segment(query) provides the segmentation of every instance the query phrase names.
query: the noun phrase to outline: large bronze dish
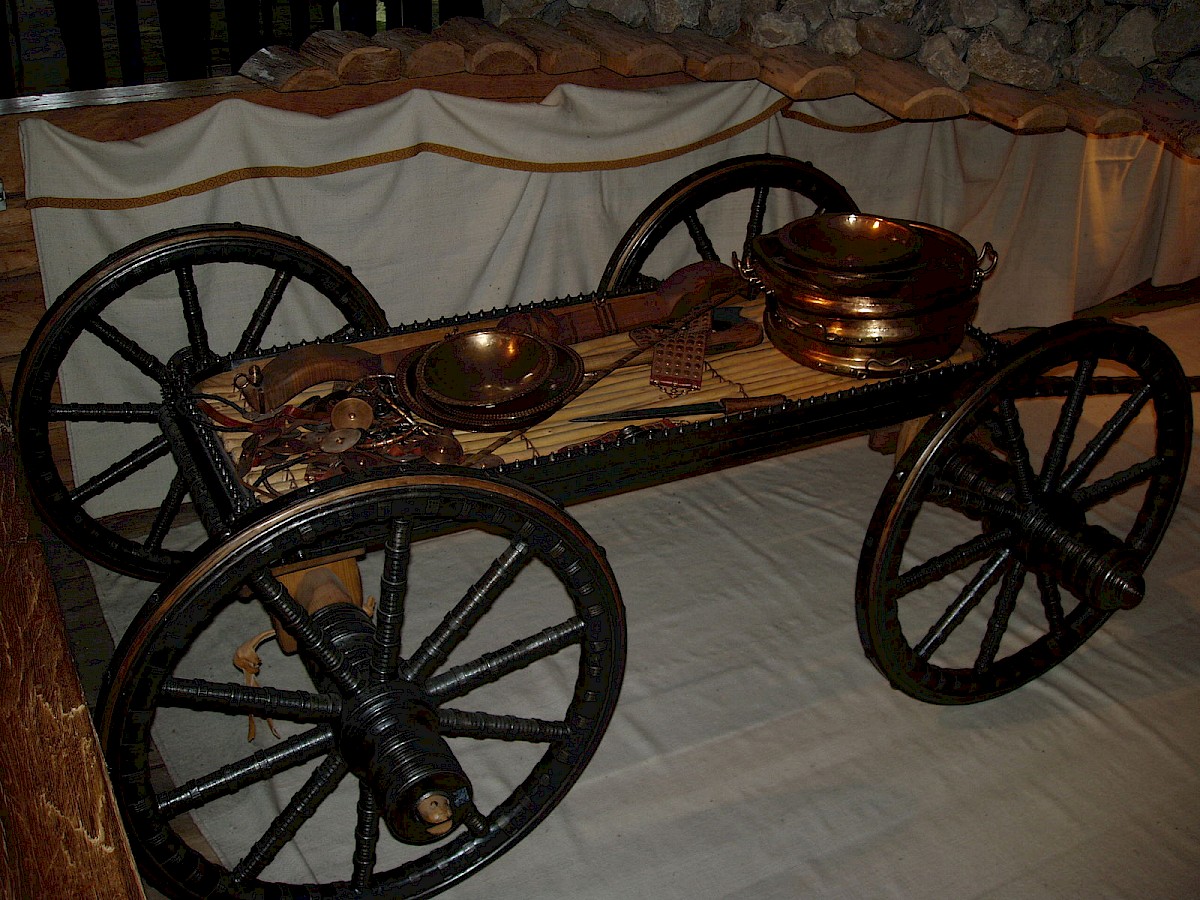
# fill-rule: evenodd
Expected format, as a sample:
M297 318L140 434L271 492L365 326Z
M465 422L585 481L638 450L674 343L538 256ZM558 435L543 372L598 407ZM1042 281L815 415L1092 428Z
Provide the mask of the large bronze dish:
M423 352L418 350L401 359L396 371L396 384L401 400L412 413L429 422L461 431L496 432L528 427L548 417L568 400L580 385L584 375L584 364L580 356L571 348L547 342L553 355L549 373L540 385L519 397L485 408L474 408L440 403L422 390L416 375Z
M972 319L978 307L977 296L973 294L962 300L953 297L949 303L923 311L919 314L870 319L829 317L801 311L780 304L772 297L766 303L780 324L785 324L789 331L810 339L833 344L845 344L866 346L903 343L941 334L962 334L966 323Z
M922 245L922 235L905 222L859 213L839 213L810 216L793 221L776 232L780 245L798 265L845 271L892 269L916 258Z
M473 409L486 409L513 401L534 391L545 382L556 360L554 348L545 340L535 335L494 329L482 329L450 335L421 354L415 364L415 377L420 390L432 400L443 405Z
M906 226L920 234L922 239L914 268L901 276L891 273L870 273L857 280L852 277L826 278L824 284L814 281L811 270L799 271L782 251L776 232L758 237L753 244L753 267L766 288L782 304L800 312L834 317L867 318L904 316L973 296L996 263L996 253L989 243L979 255L969 242L953 232L926 223L904 222Z
M862 378L909 374L933 367L953 354L963 342L965 326L947 333L904 342L872 345L835 344L810 338L789 327L789 321L770 307L764 315L764 332L780 352L802 365L838 374Z

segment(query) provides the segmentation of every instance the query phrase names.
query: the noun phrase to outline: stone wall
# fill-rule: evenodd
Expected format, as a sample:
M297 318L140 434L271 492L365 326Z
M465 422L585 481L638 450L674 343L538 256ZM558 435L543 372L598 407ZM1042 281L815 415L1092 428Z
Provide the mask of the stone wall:
M555 25L570 8L586 6L611 15L630 26L667 34L678 28L694 28L723 39L739 32L760 47L802 44L836 57L850 57L865 49L888 58L912 60L956 90L964 87L970 74L1032 90L1048 90L1061 80L1075 82L1121 104L1130 102L1146 78L1166 83L1182 94L1200 103L1200 0L835 0L550 0L484 0L485 14L494 25L511 18L535 16Z

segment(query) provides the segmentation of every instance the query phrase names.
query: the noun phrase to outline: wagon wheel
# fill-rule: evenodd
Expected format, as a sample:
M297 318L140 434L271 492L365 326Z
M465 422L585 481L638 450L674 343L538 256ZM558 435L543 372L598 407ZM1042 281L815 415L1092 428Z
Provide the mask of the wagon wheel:
M598 289L601 294L634 291L651 283L643 273L643 267L652 253L672 231L682 224L701 259L717 261L721 256L700 218L700 210L708 204L740 191L754 191L747 199L749 209L740 256L745 259L750 242L762 232L771 189L777 189L807 198L816 208L792 208L790 218L827 212L858 212L858 207L839 183L809 163L782 156L762 154L740 157L703 168L672 185L649 204L625 233L608 261Z
M272 504L153 597L125 636L107 675L98 710L99 728L124 821L144 876L170 897L343 897L427 897L470 875L530 833L570 789L597 748L617 701L625 654L624 608L602 550L560 508L523 488L458 469L327 483L291 504ZM379 591L374 617L345 603L307 613L270 571L300 555L329 552L330 544L370 548L362 580ZM263 687L234 682L220 634L260 629L268 611L297 637L302 661L276 654L262 670ZM224 816L237 822L229 843L206 856L188 825L207 830ZM245 743L247 714L270 718L283 735L277 740L260 727L253 747ZM175 777L167 786L150 774L152 743ZM259 604L239 602L250 589ZM204 753L187 753L199 741Z
M1144 572L1171 517L1183 484L1191 442L1191 405L1187 380L1170 350L1149 333L1130 327L1095 321L1070 323L1045 330L1015 346L1010 361L976 387L956 410L933 417L905 455L883 493L867 533L857 579L857 617L864 650L893 686L919 699L942 704L970 703L1001 695L1039 676L1081 646L1116 609L1133 607L1143 599Z
M188 491L158 424L169 361L186 349L194 372L221 352L248 356L271 344L347 331L366 337L386 328L386 320L376 301L348 269L308 243L264 228L234 224L187 227L148 237L106 258L68 288L43 317L22 357L14 388L14 418L17 439L38 512L79 552L106 567L140 577L160 579L186 555L163 544L182 507ZM144 501L138 507L158 510L151 523L129 522L112 489L125 482L123 490L138 489ZM247 306L241 318L213 314L206 298L246 296ZM83 385L73 368L82 358L111 370L102 382ZM71 437L84 470L73 474L65 453L64 422L78 429ZM311 297L303 321L292 321L285 332L278 323L301 308L284 297ZM70 404L58 401L56 390L60 377L73 387Z

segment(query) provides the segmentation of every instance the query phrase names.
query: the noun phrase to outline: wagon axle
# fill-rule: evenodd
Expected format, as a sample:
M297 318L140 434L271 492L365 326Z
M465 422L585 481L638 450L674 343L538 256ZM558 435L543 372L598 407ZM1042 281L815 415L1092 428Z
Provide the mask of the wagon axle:
M981 515L993 528L1011 531L1012 544L1021 562L1029 569L1058 579L1074 596L1097 610L1133 609L1145 598L1145 583L1137 557L1128 551L1119 539L1102 526L1086 522L1086 507L1067 491L1035 491L1023 502L1006 463L975 444L965 444L948 462L938 482L943 503L969 516Z
M399 679L369 687L343 704L336 730L338 747L350 770L370 786L384 821L395 838L407 844L427 844L447 835L466 819L475 824L479 814L473 812L471 784L450 747L437 731L437 714L432 699L415 684ZM312 612L312 622L347 659L366 684L376 629L366 613L347 599Z

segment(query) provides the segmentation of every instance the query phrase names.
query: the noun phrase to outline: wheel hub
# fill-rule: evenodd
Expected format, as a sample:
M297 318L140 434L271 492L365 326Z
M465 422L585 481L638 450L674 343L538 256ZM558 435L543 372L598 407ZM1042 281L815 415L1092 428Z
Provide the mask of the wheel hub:
M472 785L445 740L438 734L435 704L419 687L402 679L374 685L344 702L338 729L339 749L350 771L370 786L388 828L396 839L408 844L423 844L438 840L453 831L472 811ZM351 661L363 681L369 680L369 662L375 626L365 612L351 603L339 603L314 611L312 620Z

